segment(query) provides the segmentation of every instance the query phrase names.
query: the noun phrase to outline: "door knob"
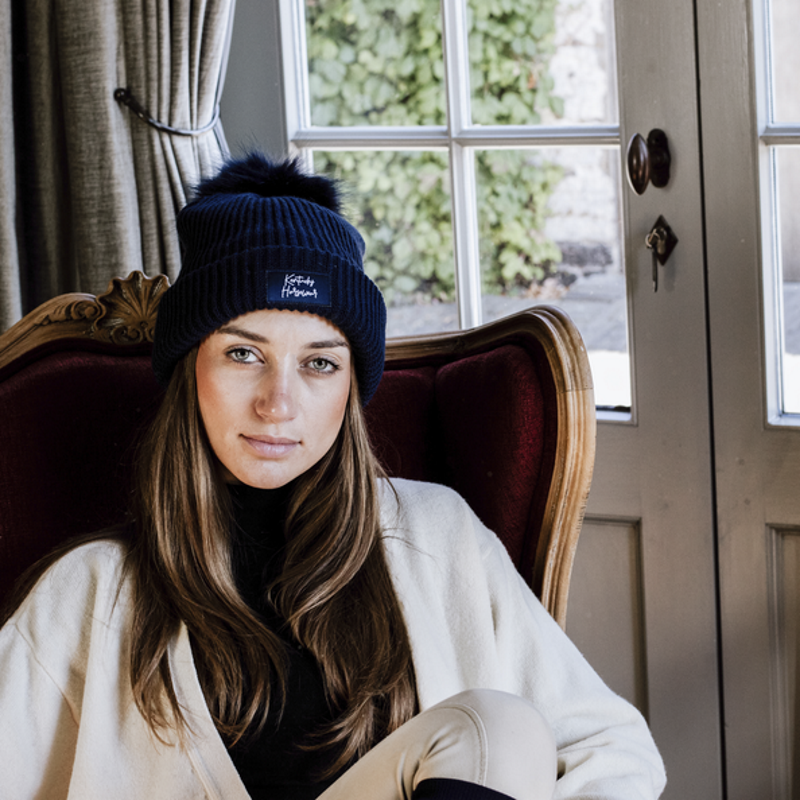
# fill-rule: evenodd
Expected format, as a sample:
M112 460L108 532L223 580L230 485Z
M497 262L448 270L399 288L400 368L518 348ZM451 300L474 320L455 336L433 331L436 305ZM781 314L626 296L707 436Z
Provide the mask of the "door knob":
M627 176L632 189L639 195L643 194L649 182L659 188L665 187L669 180L671 158L666 135L661 129L653 129L649 133L646 141L640 133L635 134L629 141L626 157L627 165Z

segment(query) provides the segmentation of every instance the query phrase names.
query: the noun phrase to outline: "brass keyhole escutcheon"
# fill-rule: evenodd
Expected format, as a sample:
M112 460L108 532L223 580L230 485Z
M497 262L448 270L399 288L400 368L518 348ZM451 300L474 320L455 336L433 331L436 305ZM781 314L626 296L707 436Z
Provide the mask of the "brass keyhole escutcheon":
M639 195L643 194L649 182L658 188L663 188L669 182L671 158L666 134L661 129L653 129L649 133L646 141L640 133L635 134L629 141L626 157L627 165L627 176L632 189Z

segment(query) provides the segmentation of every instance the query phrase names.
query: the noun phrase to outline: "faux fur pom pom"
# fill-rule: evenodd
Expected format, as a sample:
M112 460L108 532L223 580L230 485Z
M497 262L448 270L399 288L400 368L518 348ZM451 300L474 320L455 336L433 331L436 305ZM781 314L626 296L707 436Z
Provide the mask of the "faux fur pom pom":
M251 193L266 197L294 197L310 201L338 213L340 209L340 199L336 184L330 179L323 176L306 174L300 170L297 158L273 163L260 153L253 152L242 158L228 161L214 177L202 181L196 188L194 198L198 199L218 194L230 194Z

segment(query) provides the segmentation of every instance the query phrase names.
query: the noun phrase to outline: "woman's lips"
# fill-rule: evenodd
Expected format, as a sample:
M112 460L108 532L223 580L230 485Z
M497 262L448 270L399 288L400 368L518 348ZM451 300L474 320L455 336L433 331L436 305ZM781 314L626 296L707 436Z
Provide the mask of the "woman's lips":
M258 454L263 457L274 458L285 456L299 446L299 441L281 437L263 436L248 436L243 434L242 436L246 443Z

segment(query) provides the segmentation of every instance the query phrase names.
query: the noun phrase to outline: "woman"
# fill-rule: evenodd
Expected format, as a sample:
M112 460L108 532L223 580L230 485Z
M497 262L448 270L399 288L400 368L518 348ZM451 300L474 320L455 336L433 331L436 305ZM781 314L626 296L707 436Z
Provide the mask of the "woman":
M180 213L178 223L184 254L182 273L161 301L153 353L153 368L167 394L140 451L134 507L126 536L106 532L52 560L0 632L0 749L4 763L0 797L22 797L407 798L656 798L665 783L661 761L640 714L606 688L520 579L501 544L450 489L384 477L369 448L362 415L383 370L385 307L379 291L362 271L363 239L341 216L334 186L324 178L303 175L292 162L274 165L254 155L226 165Z

